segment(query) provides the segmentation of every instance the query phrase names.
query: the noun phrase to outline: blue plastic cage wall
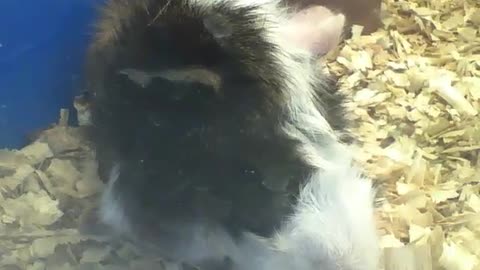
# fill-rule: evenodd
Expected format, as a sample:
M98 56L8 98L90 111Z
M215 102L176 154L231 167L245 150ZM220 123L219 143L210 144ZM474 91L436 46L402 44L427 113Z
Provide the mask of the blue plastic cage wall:
M58 120L60 108L72 108L73 97L82 90L82 74L86 47L92 31L91 22L95 15L96 6L100 2L93 0L1 0L0 5L0 148L17 148L25 146L27 135L37 130L45 128Z

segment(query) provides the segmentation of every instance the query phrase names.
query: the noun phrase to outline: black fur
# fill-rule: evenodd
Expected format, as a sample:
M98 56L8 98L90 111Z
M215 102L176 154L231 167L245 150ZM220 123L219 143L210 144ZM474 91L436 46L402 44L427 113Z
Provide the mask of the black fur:
M120 177L114 190L128 202L127 214L142 228L148 228L157 222L174 220L207 219L223 224L232 233L250 231L263 236L270 236L292 210L301 181L311 170L296 153L296 143L281 133L277 126L286 118L285 112L284 87L280 79L284 76L273 60L273 54L277 48L265 40L261 29L256 28L250 8L231 10L220 4L212 14L207 14L178 0L112 0L103 9L89 53L87 66L89 88L93 95L93 140L96 144L101 173L104 180L113 163L121 163ZM219 74L223 80L220 95L205 85L183 82L172 82L157 78L145 89L118 72L125 68L155 71L198 65ZM334 92L327 96L323 93L321 98L327 109L329 121L340 130L344 124L341 106L342 97ZM206 30L202 19L211 15L220 15L227 20L233 30L231 35L219 40ZM285 189L265 185L263 180L280 174L289 180Z
M325 110L325 117L327 121L331 126L335 130L341 132L345 132L345 129L350 125L346 118L346 110L344 106L344 102L346 98L344 94L340 92L337 85L337 81L332 77L324 78L323 82L315 87L318 97L317 106L321 107L320 111Z

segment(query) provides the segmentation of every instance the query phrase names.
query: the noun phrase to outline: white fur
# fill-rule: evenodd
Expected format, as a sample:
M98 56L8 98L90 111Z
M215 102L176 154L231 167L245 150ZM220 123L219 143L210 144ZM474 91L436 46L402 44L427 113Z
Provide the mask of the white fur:
M244 241L239 245L238 253L234 255L237 263L235 270L340 270L377 270L379 253L377 235L373 215L374 192L370 181L361 177L356 168L351 165L349 155L337 155L338 161L343 165L323 171L319 171L311 176L310 180L300 193L298 205L294 214L272 240L262 239L250 234L245 235ZM344 151L343 147L338 147L335 151Z
M123 203L119 197L115 196L114 186L120 175L120 165L116 164L112 169L110 173L108 182L106 187L102 195L99 212L100 221L106 225L111 226L114 230L116 232L120 234L128 234L132 232L129 218L125 214Z
M299 203L294 215L278 235L277 240L280 248L308 261L323 265L324 269L344 269L371 270L376 269L378 256L376 227L373 216L373 208L374 194L370 181L361 177L359 172L345 159L343 165L313 175L308 183L300 194Z

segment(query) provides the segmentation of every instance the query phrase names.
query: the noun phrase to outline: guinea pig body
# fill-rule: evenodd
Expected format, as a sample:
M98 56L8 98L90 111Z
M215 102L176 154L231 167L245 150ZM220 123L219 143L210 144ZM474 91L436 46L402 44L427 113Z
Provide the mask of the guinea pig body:
M343 98L317 68L312 59L332 46L328 38L337 39L340 34L328 32L341 27L329 25L335 23L343 24L342 17L329 16L326 25L312 20L314 14L327 14L315 8L312 12L292 14L279 6L279 1L161 0L110 0L102 10L88 56L88 86L92 94L91 114L93 127L92 138L95 144L102 177L108 181L99 212L101 221L121 234L127 235L138 242L150 244L164 257L210 269L312 269L314 262L329 270L337 264L348 269L373 269L373 254L357 268L353 249L375 243L371 213L373 196L368 182L362 183L337 138L345 124L342 105ZM366 215L354 221L346 204L356 207L343 197L354 185L364 185L363 195L358 197ZM336 222L335 206L345 212L344 225L335 228L344 240L339 242L328 234L307 239L312 230L334 229ZM298 252L308 246L323 250L319 256ZM354 232L351 226L364 220L363 231ZM318 228L303 219L319 219ZM337 245L341 254L331 256ZM321 40L320 35L330 33L331 37ZM348 180L334 180L345 175ZM318 196L326 198L320 204ZM323 182L323 172L328 179ZM370 238L363 239L365 232Z

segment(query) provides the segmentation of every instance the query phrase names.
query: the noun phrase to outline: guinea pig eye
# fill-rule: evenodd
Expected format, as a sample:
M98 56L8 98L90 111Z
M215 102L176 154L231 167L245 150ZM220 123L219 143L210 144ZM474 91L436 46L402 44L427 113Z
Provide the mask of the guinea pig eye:
M136 69L127 68L119 71L117 75L122 76L122 80L127 80L134 84L145 91L151 93L157 93L162 95L168 99L174 101L181 101L190 97L198 103L204 102L213 98L220 93L221 80L220 76L216 73L208 69L195 67L188 67L179 69L170 69L158 71L144 71Z

